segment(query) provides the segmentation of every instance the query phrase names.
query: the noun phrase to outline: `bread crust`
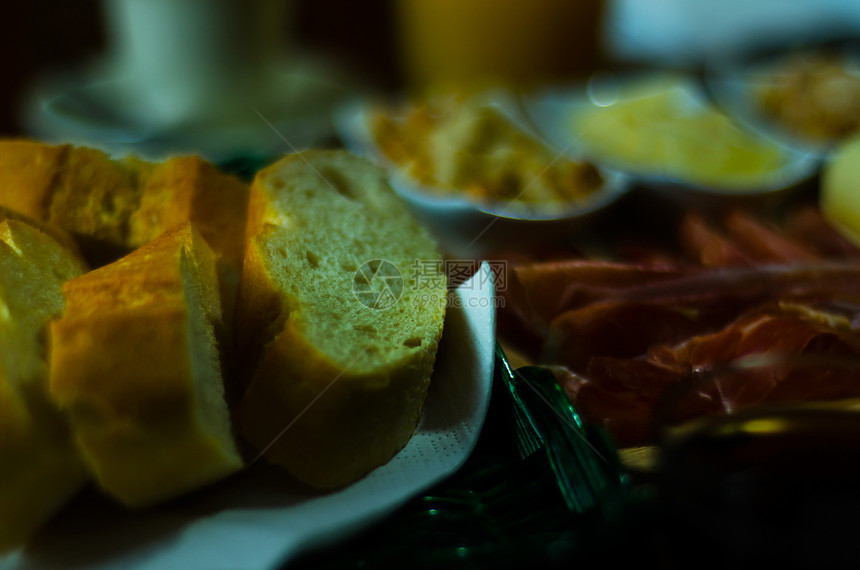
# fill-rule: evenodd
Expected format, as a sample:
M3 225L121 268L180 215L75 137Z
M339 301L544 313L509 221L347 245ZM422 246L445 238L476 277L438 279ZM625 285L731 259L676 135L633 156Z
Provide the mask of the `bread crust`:
M248 186L237 178L222 172L213 165L196 156L178 156L159 163L152 163L130 156L116 160L98 149L69 145L55 145L19 139L0 140L0 205L23 214L37 221L61 228L82 241L87 257L97 265L111 261L153 240L165 232L190 220L217 254L239 274L243 254L248 203Z
M215 338L197 338L192 333L193 311L200 311L214 327L221 316L214 254L191 223L185 223L122 259L69 282L63 288L67 306L63 316L51 325L51 393L57 404L68 411L79 450L102 489L126 506L138 508L163 502L231 475L244 466L233 440L223 434L231 432L220 372L216 370L201 378L195 373L192 354L201 348L194 343L215 343ZM217 427L206 419L219 414Z
M85 268L78 255L35 227L20 220L20 215L0 222L0 302L4 315L0 322L0 553L18 546L28 538L80 489L89 477L75 450L64 416L53 406L48 393L48 367L43 340L49 320L63 309L62 282L84 272Z
M33 141L18 139L0 141L0 204L31 218L44 222L48 220L51 196L61 167L72 145L48 145Z
M164 232L190 220L216 254L233 267L241 268L245 244L245 228L248 208L249 192L247 185L236 178L221 172L213 165L196 156L172 157L163 163L151 165L150 170L143 180L143 189L140 207L131 215L131 237L128 245L138 247L153 240Z
M367 322L375 308L362 306L352 286L357 269L353 250L329 251L322 244L329 236L349 233L356 246L367 246L373 254L406 262L405 255L438 258L435 242L414 221L387 183L381 169L342 151L308 151L287 157L258 174L252 186L248 227L250 233L237 304L236 343L246 357L244 372L250 380L236 414L238 429L259 455L284 468L301 482L319 489L333 489L350 484L391 459L409 441L421 417L444 321L444 308L420 311L403 301L391 308L404 323L426 318L426 323L414 323L421 340L412 348L403 348L405 330L379 330ZM339 332L310 330L333 318ZM295 279L299 272L323 272L311 280ZM390 241L385 232L390 225L403 230ZM308 252L297 256L291 248ZM436 293L445 297L444 285Z
M243 399L237 419L242 432L267 458L284 467L298 479L319 489L333 489L352 483L391 459L408 442L419 422L430 381L436 347L430 346L426 351L414 353L388 370L359 374L335 364L306 339L295 319L288 319L283 331L268 348Z

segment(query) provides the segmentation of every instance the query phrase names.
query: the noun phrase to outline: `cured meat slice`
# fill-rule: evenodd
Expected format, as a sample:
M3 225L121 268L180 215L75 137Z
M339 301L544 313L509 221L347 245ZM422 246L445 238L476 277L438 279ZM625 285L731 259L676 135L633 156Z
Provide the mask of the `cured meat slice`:
M823 216L818 208L811 205L797 208L788 214L785 221L786 234L799 243L803 243L813 249L823 258L837 260L860 260L860 249L831 226Z
M626 358L599 356L589 358L583 373L579 374L567 367L557 377L576 408L585 419L603 425L623 446L650 443L655 436L655 426L713 413L730 413L757 405L860 397L860 338L844 315L819 312L803 306L776 303L755 308L717 332L694 337L674 346L667 344L656 346L643 355ZM853 367L829 366L830 362L846 361L853 362ZM760 357L759 363L740 365L756 356ZM809 361L811 355L819 359Z
M723 222L729 235L742 251L760 263L794 263L819 261L821 257L808 247L791 239L778 230L770 226L760 219L745 211L739 210L732 210L725 218Z
M754 265L754 260L731 240L710 223L699 213L691 211L684 215L679 226L679 241L686 252L699 263L707 267L744 266Z

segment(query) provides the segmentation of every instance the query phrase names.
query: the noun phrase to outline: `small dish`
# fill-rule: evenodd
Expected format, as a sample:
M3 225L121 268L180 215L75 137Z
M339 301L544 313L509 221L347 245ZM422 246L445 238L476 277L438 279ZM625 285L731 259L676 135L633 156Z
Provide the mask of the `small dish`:
M704 86L716 104L746 127L789 147L826 158L841 140L860 129L860 42L855 38L828 35L769 42L748 42L709 59L705 64Z
M321 143L334 135L331 110L358 89L325 62L306 58L273 63L268 69L260 88L245 97L212 94L206 98L208 106L198 105L182 111L173 108L168 112L138 91L138 83L122 68L109 61L100 62L80 69L39 78L23 101L21 112L25 128L31 136L47 141L62 143L68 142L96 147L116 156L132 154L158 161L173 154L199 154L214 162L222 162L245 156L271 156Z
M385 154L376 142L370 127L371 115L378 109L385 109L386 105L360 99L342 107L336 113L335 126L345 146L354 153L364 156L385 167L389 172L393 188L407 202L414 214L437 235L444 249L453 254L475 256L500 248L512 248L550 242L583 229L626 193L630 186L628 177L611 169L597 168L603 182L598 188L576 201L548 207L529 205L515 201L484 201L475 199L463 193L445 193L418 181ZM518 113L516 100L500 94L486 96L486 105L498 111L518 129L548 148L555 157L571 157L546 144Z
M557 146L632 176L636 182L690 205L713 205L775 196L796 187L813 176L819 168L818 156L813 153L791 148L740 127L713 105L695 79L678 73L643 73L635 75L597 75L585 84L547 89L526 100L526 110L539 131Z

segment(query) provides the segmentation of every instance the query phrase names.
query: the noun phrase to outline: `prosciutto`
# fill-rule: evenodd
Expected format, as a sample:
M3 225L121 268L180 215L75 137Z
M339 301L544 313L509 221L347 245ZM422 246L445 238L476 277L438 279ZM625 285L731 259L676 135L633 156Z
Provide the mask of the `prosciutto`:
M556 367L556 377L585 420L602 425L622 445L644 445L658 437L660 427L707 414L730 413L757 405L860 397L860 339L845 315L812 311L785 304L756 308L715 333L692 337L680 343L655 345L643 355L629 357L591 356L581 374L565 366Z
M598 260L575 259L571 260L515 265L511 269L506 290L502 292L504 310L499 313L500 334L515 343L520 349L535 359L540 358L540 353L550 330L552 321L562 314L629 292L645 285L671 280L693 273L696 269L677 266L631 264Z
M860 397L860 330L860 256L856 247L830 228L817 211L806 208L791 212L781 227L757 218L748 212L738 210L711 217L687 211L678 223L679 249L673 263L663 252L653 256L654 262L584 259L518 264L511 273L505 307L499 316L504 336L509 342L529 338L527 353L535 362L552 367L561 386L584 420L601 425L623 446L653 443L662 426L707 414L723 414L758 405ZM769 364L749 365L758 360Z

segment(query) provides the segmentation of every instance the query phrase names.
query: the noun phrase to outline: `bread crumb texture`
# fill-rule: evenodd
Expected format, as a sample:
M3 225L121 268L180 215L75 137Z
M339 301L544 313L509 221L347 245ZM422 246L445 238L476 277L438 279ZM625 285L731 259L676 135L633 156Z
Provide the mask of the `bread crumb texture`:
M86 464L102 489L127 507L145 507L166 501L224 478L243 467L233 436L224 390L215 331L222 318L215 255L191 223L185 223L119 260L65 283L63 289L66 305L63 315L51 325L51 393L58 404L69 413L74 436Z
M24 222L21 216L0 210L0 347L0 553L20 545L85 484L87 473L76 452L64 417L51 401L48 388L49 377L46 342L46 332L49 320L63 310L62 283L85 272L86 268L76 253L34 226Z
M442 260L436 244L426 230L416 222L388 184L383 169L343 151L312 151L291 155L259 173L252 186L249 213L249 241L237 304L235 342L243 356L246 376L251 379L238 411L240 431L257 450L313 487L332 488L348 484L388 461L410 438L420 418L443 326L446 290L444 280L419 284L415 265Z

